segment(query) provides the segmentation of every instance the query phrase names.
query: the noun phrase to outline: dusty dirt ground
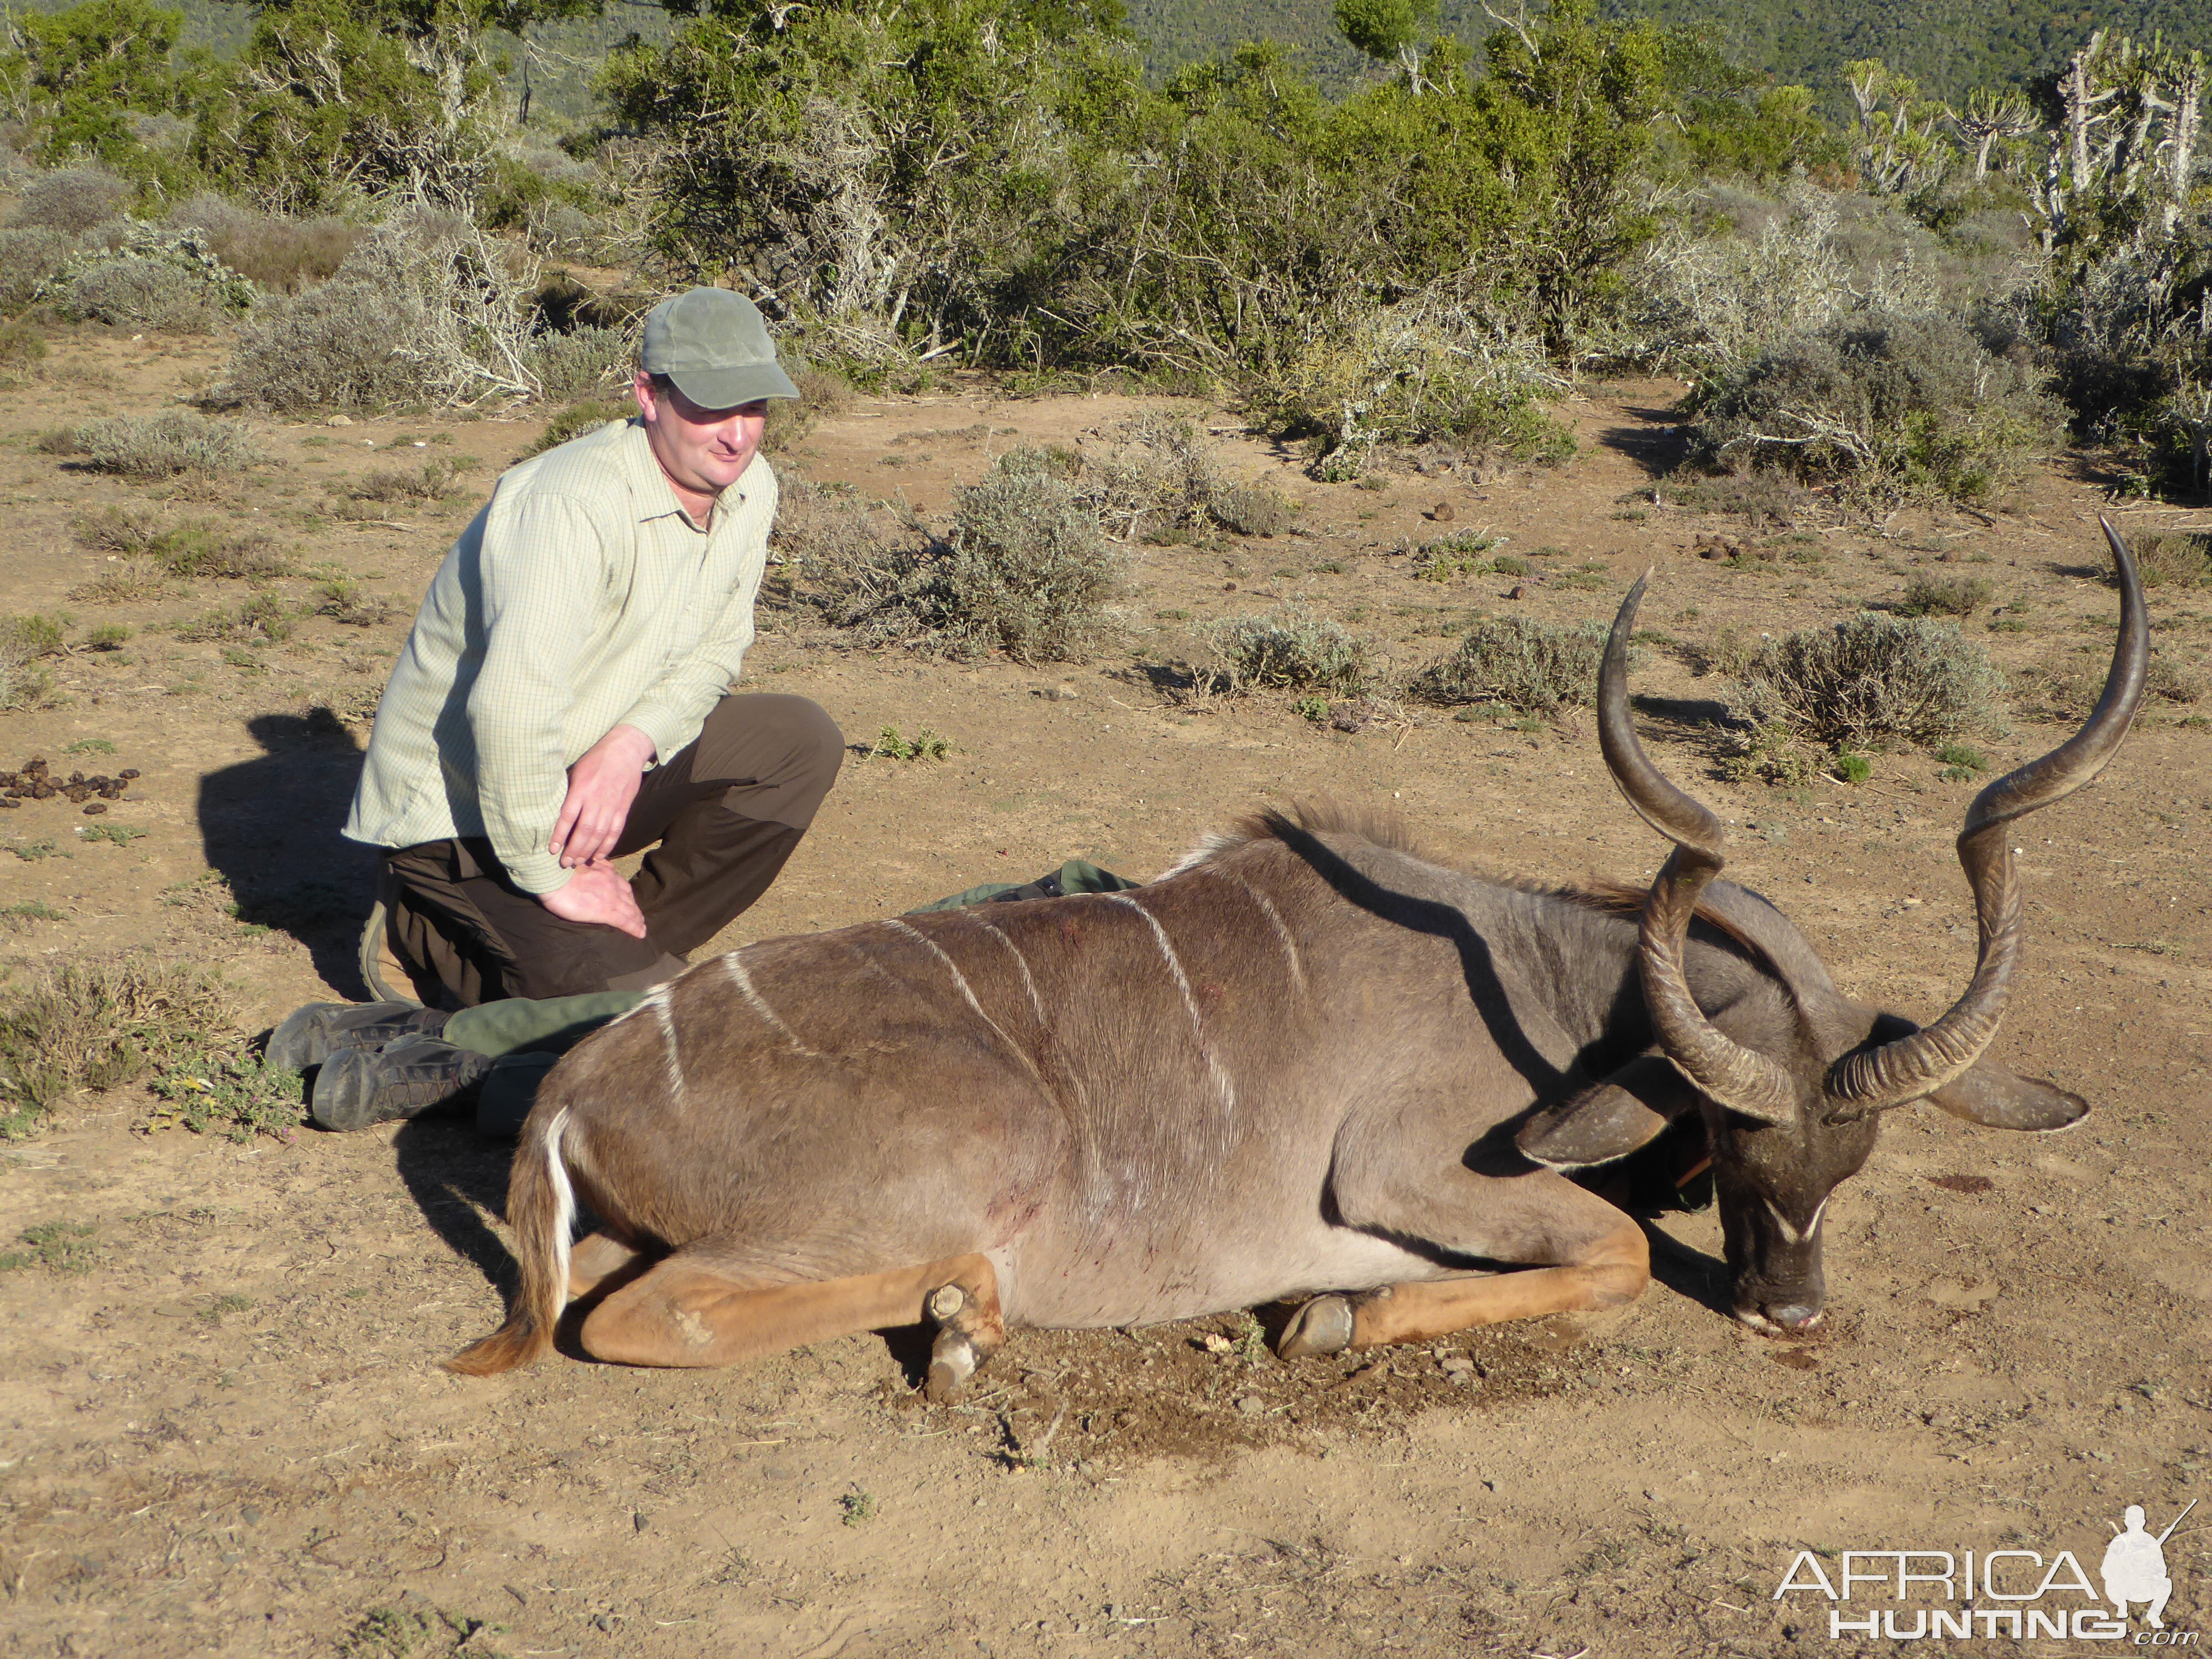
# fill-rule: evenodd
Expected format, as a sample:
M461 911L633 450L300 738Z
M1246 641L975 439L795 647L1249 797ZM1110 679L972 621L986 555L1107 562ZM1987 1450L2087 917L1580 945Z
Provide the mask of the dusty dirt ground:
M73 1097L42 1136L0 1148L0 1240L53 1220L93 1227L91 1270L0 1274L0 1650L9 1654L1279 1655L1796 1655L1932 1645L1829 1634L1826 1601L1772 1593L1800 1550L1837 1573L1844 1550L2072 1550L2092 1573L2125 1504L2146 1504L2155 1530L2206 1489L2212 1447L2210 732L2191 706L2154 701L2103 783L2024 826L2033 962L1996 1052L2093 1098L2095 1115L2056 1139L1980 1131L1926 1109L1902 1113L1828 1211L1831 1321L1813 1341L1761 1340L1727 1318L1711 1211L1655 1222L1656 1283L1621 1314L1484 1332L1431 1348L1285 1366L1257 1355L1235 1316L1150 1331L1017 1334L963 1408L926 1409L903 1338L855 1337L720 1374L645 1373L559 1358L495 1382L459 1381L434 1364L500 1316L506 1152L455 1121L247 1144L155 1132L137 1091ZM1041 670L856 653L771 604L747 678L819 699L860 746L887 724L949 738L942 764L854 757L787 877L722 944L850 923L1080 854L1141 877L1253 805L1317 795L1395 806L1438 856L1540 878L1649 878L1663 850L1614 794L1586 718L1521 730L1407 706L1350 733L1302 719L1287 699L1193 699L1173 671L1205 619L1292 596L1374 634L1401 669L1441 653L1474 609L1602 619L1646 562L1660 565L1644 626L1675 636L1638 673L1654 754L1731 823L1735 876L1778 898L1855 993L1927 1018L1962 988L1972 963L1972 914L1950 845L1972 789L1919 755L1881 755L1870 781L1783 791L1714 775L1717 682L1690 666L1703 646L1835 620L1941 559L1989 578L2024 629L1966 624L2005 667L2106 658L2117 606L2098 574L2095 477L2062 462L1999 513L1758 529L1779 559L1699 560L1695 538L1745 524L1651 501L1672 386L1595 386L1565 406L1583 451L1563 467L1322 486L1207 410L1231 470L1270 473L1303 503L1293 535L1139 550L1126 642L1090 664ZM62 659L60 707L0 718L0 766L99 738L145 776L106 819L33 802L0 819L0 907L39 901L63 913L0 936L11 971L136 951L222 969L264 1025L305 1000L359 994L349 962L368 861L337 836L373 702L426 579L495 475L536 433L528 422L413 421L265 429L276 463L231 484L146 489L90 475L34 447L40 430L169 401L210 376L221 348L85 332L0 403L6 609L132 626L127 647ZM368 628L309 617L284 644L241 652L148 630L246 599L234 581L115 606L68 597L111 567L70 534L78 514L122 500L268 529L278 546L351 574L394 611ZM1133 405L1112 397L1010 400L968 386L918 400L863 403L817 427L781 465L936 513L997 447L1111 428ZM1405 553L1440 503L1541 555L1522 599L1496 578L1416 581ZM479 459L454 506L343 521L324 505L392 453ZM2212 1626L2212 1511L2199 1508L2167 1542L2174 1632ZM2201 673L2212 637L2212 593L2154 592L2160 644ZM2063 735L2024 714L1990 754L2007 766ZM1954 1652L2107 1650L1978 1633ZM92 822L144 830L125 846L82 839Z

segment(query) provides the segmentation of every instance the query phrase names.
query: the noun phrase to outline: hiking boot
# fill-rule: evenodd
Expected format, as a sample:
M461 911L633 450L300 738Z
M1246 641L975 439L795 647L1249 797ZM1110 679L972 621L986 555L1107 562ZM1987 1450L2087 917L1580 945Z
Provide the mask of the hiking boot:
M356 966L375 1004L401 1003L416 1007L422 1005L412 993L414 981L389 942L389 915L386 906L380 899L374 906L361 936Z
M353 1131L381 1122L410 1118L436 1107L458 1101L481 1084L495 1063L490 1058L417 1031L399 1037L376 1049L352 1048L334 1054L319 1071L312 1091L311 1112L315 1122L331 1130Z
M392 1001L367 1004L312 1003L295 1012L273 1030L264 1044L264 1059L267 1066L303 1072L344 1049L378 1048L416 1030L433 1035L442 1030L449 1014L411 1003Z

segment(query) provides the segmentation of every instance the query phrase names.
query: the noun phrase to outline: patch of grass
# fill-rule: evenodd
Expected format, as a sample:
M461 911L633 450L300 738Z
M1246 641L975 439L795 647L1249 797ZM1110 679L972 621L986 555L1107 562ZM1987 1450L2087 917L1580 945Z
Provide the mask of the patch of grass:
M919 728L911 738L902 736L896 726L884 726L870 751L871 756L904 761L924 760L943 760L951 751L949 741L926 726Z
M1833 756L1832 769L1835 775L1845 783L1854 785L1866 781L1872 775L1872 763L1866 757L1850 750L1840 750Z
M127 847L132 842L147 836L149 832L143 828L112 823L102 823L87 827L81 831L82 838L88 842L106 842L119 847Z
M1489 555L1507 538L1487 531L1469 528L1422 544L1414 551L1411 568L1416 579L1443 583L1460 576L1486 574L1494 568Z
M65 919L65 914L43 901L33 899L9 905L0 909L0 920L11 928L20 924L44 921L58 921Z
M145 559L167 576L186 579L209 577L255 581L294 574L293 561L274 550L265 532L229 531L205 520L170 520L147 508L112 505L77 518L71 529L82 546L135 560ZM111 573L101 580L159 592L167 584L126 573ZM124 591L122 597L136 597L139 594Z
M174 637L185 643L230 642L249 644L279 642L291 636L294 629L283 602L271 594L261 592L246 599L234 610L217 610L178 627ZM240 662L226 651L224 659L241 667L258 668L262 665L250 657Z
M1201 636L1222 663L1229 690L1240 693L1259 689L1310 691L1334 697L1357 697L1365 694L1372 679L1370 642L1336 623L1294 605L1284 605L1273 611L1222 618L1200 629Z
M1929 745L1996 726L2006 683L1979 647L1964 638L1954 623L1861 613L1829 629L1802 630L1765 642L1736 674L1730 713L1757 725L1781 723L1800 737L1832 749L1901 740Z
M2163 586L2212 586L2212 534L2165 532L2144 536L2132 547L2142 585L2147 588Z
M50 838L11 846L9 850L18 860L27 862L37 862L53 856L69 857L69 854L61 851L57 842Z
M381 470L370 472L347 485L347 496L355 502L389 505L397 503L441 504L462 492L458 479L477 466L474 457L464 456L433 456L423 462L419 471Z
M0 1253L0 1272L20 1271L35 1267L56 1273L76 1274L89 1272L96 1263L97 1251L92 1242L97 1231L94 1224L55 1221L27 1228L18 1235L18 1242L28 1249Z
M0 619L0 712L22 711L49 706L54 699L52 675L42 665L42 659L62 651L65 621L35 614Z
M1954 742L1942 744L1936 750L1936 757L1943 769L1940 775L1945 781L1967 781L1988 769L1989 761L1981 751L1964 744Z
M498 1632L501 1627L441 1607L423 1605L418 1600L415 1604L371 1608L336 1644L339 1659L422 1659L464 1651L498 1659L501 1650L478 1638L478 1632Z
M99 623L88 629L80 643L82 649L100 652L118 651L132 636L132 630L126 625L117 623Z
M1819 754L1786 726L1777 723L1759 724L1738 735L1739 749L1719 762L1721 775L1737 783L1757 781L1776 787L1800 787L1812 779L1819 767Z
M1329 703L1324 699L1315 696L1299 698L1293 705L1295 712L1308 720L1316 724L1326 723L1329 717Z
M856 1486L849 1492L840 1495L838 1501L842 1514L842 1523L848 1527L860 1526L874 1517L878 1511L878 1500L865 1489Z
M1969 617L1988 602L1993 588L1985 578L1960 575L1939 575L1923 572L1913 574L1897 607L1898 613L1908 617L1939 616Z
M1453 653L1429 665L1415 677L1408 690L1421 700L1444 706L1495 702L1523 714L1553 714L1563 707L1592 704L1607 636L1605 627L1594 621L1564 625L1509 616L1476 620Z
M60 965L0 992L0 1139L19 1139L37 1130L58 1100L76 1090L103 1091L141 1078L174 1056L241 1033L228 992L212 977L194 969L127 962Z
M234 1143L244 1143L264 1133L288 1143L306 1120L304 1085L300 1074L286 1068L269 1066L241 1047L219 1048L179 1044L164 1055L162 1068L148 1085L160 1102L150 1116L153 1126L174 1125L197 1133L217 1133Z
M181 410L149 416L118 416L89 422L77 428L76 436L91 470L143 481L166 479L186 473L210 477L240 472L267 459L244 422L213 419Z
M228 1314L249 1311L253 1304L251 1299L242 1295L233 1293L220 1296L196 1316L201 1322L218 1326Z
M368 592L356 580L338 575L319 583L314 592L316 613L346 625L367 628L386 622L392 614L392 607L380 598Z

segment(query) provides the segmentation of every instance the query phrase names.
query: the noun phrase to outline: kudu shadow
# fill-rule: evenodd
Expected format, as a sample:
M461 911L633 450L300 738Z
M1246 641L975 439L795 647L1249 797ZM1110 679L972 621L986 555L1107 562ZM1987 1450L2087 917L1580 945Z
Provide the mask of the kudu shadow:
M366 757L350 730L325 708L304 714L263 714L245 723L264 752L203 777L196 807L206 861L228 884L240 921L289 934L307 946L319 977L348 994L366 997L355 955L358 933L374 899L374 854L337 836Z
M503 1296L511 1294L516 1282L515 1265L505 1241L485 1223L484 1213L503 1217L514 1144L477 1133L468 1110L429 1113L403 1124L393 1141L396 1170L428 1225L456 1255L470 1261Z

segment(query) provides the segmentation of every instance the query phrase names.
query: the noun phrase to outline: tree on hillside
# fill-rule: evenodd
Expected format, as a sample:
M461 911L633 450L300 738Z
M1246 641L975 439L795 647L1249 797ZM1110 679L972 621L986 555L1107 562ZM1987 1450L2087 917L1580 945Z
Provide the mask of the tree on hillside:
M185 19L182 11L159 9L144 0L88 0L84 3L58 13L27 12L9 20L7 49L0 53L0 91L12 116L37 135L34 149L49 161L90 155L126 173L146 178L163 172L164 161L146 149L131 129L131 114L162 114L188 106L197 68L173 69L172 58Z
M355 192L398 192L432 206L464 210L477 200L489 167L495 76L485 36L494 27L515 31L550 19L599 15L605 0L258 0L252 40L200 109L192 152L200 167L228 185L289 212L327 208Z
M1334 0L1334 18L1339 30L1352 46L1371 58L1382 63L1395 62L1404 72L1409 90L1417 96L1423 90L1422 59L1418 46L1423 31L1435 22L1441 10L1440 0Z

